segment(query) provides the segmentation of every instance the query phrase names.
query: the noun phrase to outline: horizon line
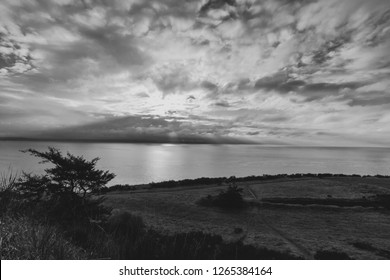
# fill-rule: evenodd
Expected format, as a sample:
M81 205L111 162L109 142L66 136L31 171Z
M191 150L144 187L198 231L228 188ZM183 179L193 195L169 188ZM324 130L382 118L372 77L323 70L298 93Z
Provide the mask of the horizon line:
M130 144L167 144L178 145L182 144L193 145L253 145L285 147L308 148L390 148L390 146L382 146L378 145L366 146L337 146L315 145L306 145L282 143L278 142L272 143L267 143L244 141L240 142L240 141L235 142L223 141L218 142L208 141L176 141L168 142L170 141L150 140L138 140L116 139L84 139L66 138L62 139L54 138L40 138L18 137L0 137L0 141L21 141L25 142L29 141L34 142L42 142L77 143L107 143Z

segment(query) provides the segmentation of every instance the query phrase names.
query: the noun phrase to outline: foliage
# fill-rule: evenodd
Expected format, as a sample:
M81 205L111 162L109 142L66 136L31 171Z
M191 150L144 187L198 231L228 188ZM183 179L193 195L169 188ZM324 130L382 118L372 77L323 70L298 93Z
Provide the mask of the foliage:
M20 217L18 218L6 218L0 220L0 231L1 235L0 246L0 256L2 260L6 259L10 259L14 260L19 259L81 259L87 258L85 252L80 248L74 245L64 238L62 231L54 226L38 224L29 218L25 217Z
M189 186L200 185L210 185L214 184L218 185L229 184L238 182L259 181L278 180L276 179L297 178L295 179L304 178L326 178L330 177L337 178L347 177L378 178L390 178L390 176L380 175L370 176L372 175L363 175L363 176L355 174L349 175L342 174L320 173L298 173L294 174L280 174L272 175L264 174L260 176L254 176L238 177L232 176L228 178L226 177L219 177L213 178L203 177L194 179L174 180L165 181L159 182L153 182L149 184L151 188L168 188ZM134 186L126 185L116 185L112 187L104 190L105 192L118 191L128 191L134 190Z
M16 173L12 172L12 170L10 170L9 169L8 174L4 173L0 174L0 192L9 191L13 191L15 188L18 176Z
M128 212L121 212L112 215L108 220L107 224L109 233L113 235L115 239L122 240L131 240L131 243L135 241L137 237L143 233L145 229L145 225L141 217L132 214Z
M217 206L229 208L238 208L243 206L243 202L242 193L243 189L238 187L238 186L234 184L230 186L229 186L227 190L225 191L221 191L218 195L216 199Z
M136 252L142 250L141 246L141 241L144 236L146 232L146 227L141 217L132 214L128 212L120 212L112 215L108 220L106 226L106 231L109 235L110 241L110 249L109 253L111 257L116 259L131 258L135 258L138 253Z
M90 161L81 156L74 156L68 152L65 157L57 148L49 147L47 152L40 152L33 149L22 151L42 159L41 163L52 163L54 167L45 169L46 175L40 178L44 184L44 185L53 189L58 192L69 192L81 194L83 198L88 194L103 187L116 176L108 171L96 169L96 164L99 158L95 158ZM31 179L37 179L35 178L27 178L31 184Z
M4 173L0 174L0 216L10 210L10 206L15 200L16 193L15 192L17 180L18 177L16 173L13 173L10 169L8 173L9 174ZM16 208L18 207L14 207L12 208Z
M46 169L45 175L35 175L23 173L19 179L15 176L2 176L0 180L0 212L2 237L1 242L2 258L17 259L65 259L88 258L99 254L101 242L108 239L99 224L109 216L111 209L102 205L103 197L92 195L92 191L105 187L106 183L113 178L114 174L96 169L97 158L90 161L68 154L64 156L57 150L52 147L46 152L38 152L32 149L25 151L35 156L43 158L43 162L48 162L54 164L53 168ZM93 253L89 255L77 251L81 247Z
M231 184L226 190L222 190L218 195L214 196L208 195L207 197L203 198L198 201L198 204L205 206L214 206L223 208L228 209L235 209L242 208L244 205L244 201L241 194L243 190L236 185L235 184Z
M101 205L103 198L92 198L92 192L104 187L115 175L107 171L103 171L96 168L97 158L89 161L80 156L75 156L68 153L64 155L57 149L49 147L48 151L42 153L32 149L24 151L29 153L34 156L42 158L44 163L51 163L55 166L47 168L44 175L35 175L23 173L20 179L16 182L12 192L15 198L7 207L16 213L32 215L37 219L52 223L59 223L63 225L88 222L91 219L100 219L105 215L110 214L110 209L106 208Z

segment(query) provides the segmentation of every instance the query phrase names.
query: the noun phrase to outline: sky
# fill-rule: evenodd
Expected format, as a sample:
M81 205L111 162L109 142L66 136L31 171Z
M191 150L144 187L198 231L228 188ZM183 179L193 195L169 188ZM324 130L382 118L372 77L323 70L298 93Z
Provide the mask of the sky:
M113 0L109 1L43 0L0 0L0 137L19 137L132 141L191 142L227 142L304 145L341 146L390 146L390 1L386 0L205 0L201 1L187 0Z

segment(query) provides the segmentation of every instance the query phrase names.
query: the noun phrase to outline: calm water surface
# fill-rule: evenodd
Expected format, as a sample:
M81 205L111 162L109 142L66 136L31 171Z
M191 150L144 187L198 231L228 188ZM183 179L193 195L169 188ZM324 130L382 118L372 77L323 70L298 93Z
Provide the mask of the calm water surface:
M386 175L390 174L390 148L330 148L308 147L273 147L257 145L208 145L142 144L92 143L64 143L13 141L0 141L0 173L5 173L10 167L14 172L19 171L42 173L45 165L38 164L39 159L20 152L20 150L31 148L43 151L49 146L55 147L65 152L69 152L76 155L82 155L88 159L99 157L98 167L109 170L117 175L112 184L121 183L136 184L154 182L165 180L205 177L240 176L288 173L336 173L370 175L381 174Z

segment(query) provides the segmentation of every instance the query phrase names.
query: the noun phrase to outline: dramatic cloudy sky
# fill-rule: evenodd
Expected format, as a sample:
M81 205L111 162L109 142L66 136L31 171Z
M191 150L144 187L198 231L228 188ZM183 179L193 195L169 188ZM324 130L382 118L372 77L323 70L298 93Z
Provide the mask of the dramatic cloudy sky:
M206 0L202 1L182 0L151 1L141 0L84 1L68 0L43 1L0 0L0 137L15 136L90 139L139 139L154 137L160 139L189 139L199 137L214 139L244 139L266 143L280 142L295 144L335 145L389 145L390 135L390 0Z

